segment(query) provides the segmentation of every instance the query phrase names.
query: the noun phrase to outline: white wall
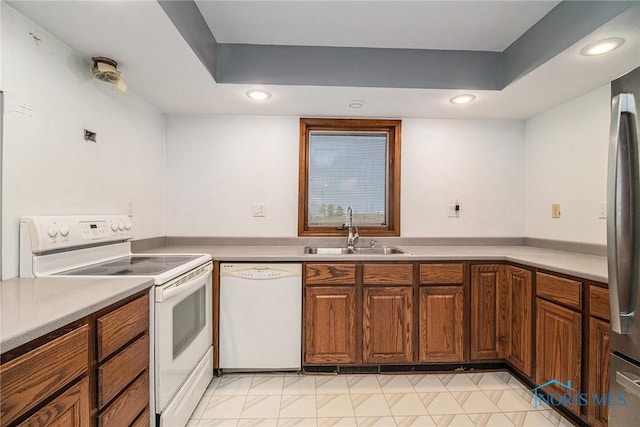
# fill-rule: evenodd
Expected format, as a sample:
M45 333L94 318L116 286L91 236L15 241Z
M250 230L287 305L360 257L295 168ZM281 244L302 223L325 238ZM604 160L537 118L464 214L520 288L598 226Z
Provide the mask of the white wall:
M414 120L403 120L402 175L402 236L409 237L520 237L524 234L524 123L519 121L471 120ZM459 218L448 218L447 205L453 204L458 198L461 209Z
M606 85L529 119L526 124L526 236L529 237L597 244L606 244L606 220L599 219L600 203L606 201L606 184L610 99L610 85ZM551 219L551 203L561 203L561 218Z
M81 56L3 2L2 7L2 89L6 91L4 125L3 236L3 278L9 278L18 275L18 225L20 216L27 214L51 214L126 213L129 201L133 202L136 239L164 235L163 219L164 159L164 126L162 114L131 91L123 94L106 84L90 78L89 59ZM98 143L84 142L83 128L97 132ZM34 39L29 33L35 34L40 40ZM135 221L144 217L144 223Z
M298 157L298 117L226 116L197 116L179 117L173 116L167 119L166 142L166 235L171 236L217 236L292 237L297 235ZM255 202L264 203L266 217L251 217L251 204Z
M169 117L166 132L166 234L170 236L257 236L290 237L297 235L298 166L299 122L296 117L216 116ZM402 159L402 236L442 237L461 236L522 236L524 231L524 123L515 121L494 121L416 120L403 120ZM447 218L447 204L453 203L457 197L460 201L462 210L460 218ZM255 218L249 213L253 202L265 203L267 217Z

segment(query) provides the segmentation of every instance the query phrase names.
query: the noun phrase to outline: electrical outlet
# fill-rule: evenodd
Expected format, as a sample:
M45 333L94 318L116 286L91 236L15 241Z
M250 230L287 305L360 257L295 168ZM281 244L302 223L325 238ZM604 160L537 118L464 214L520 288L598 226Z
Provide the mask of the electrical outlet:
M448 217L451 218L459 218L460 216L460 204L458 199L456 199L454 203L455 204L451 204L447 205Z
M134 213L134 209L133 202L131 201L129 201L127 207L127 213L128 217L133 217Z
M263 203L252 203L251 213L253 217L265 217L265 207Z
M551 217L555 219L560 218L561 214L560 205L559 203L555 203L551 205Z
M599 214L598 218L601 219L606 219L607 217L607 203L605 202L601 202L599 205Z

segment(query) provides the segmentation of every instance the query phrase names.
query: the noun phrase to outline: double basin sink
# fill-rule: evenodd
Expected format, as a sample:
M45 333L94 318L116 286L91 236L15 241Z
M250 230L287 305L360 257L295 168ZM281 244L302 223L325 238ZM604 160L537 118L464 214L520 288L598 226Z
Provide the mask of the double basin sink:
M354 248L338 247L312 247L308 246L304 248L304 254L331 255L381 255L404 254L408 254L408 252L393 246L371 247L358 247Z

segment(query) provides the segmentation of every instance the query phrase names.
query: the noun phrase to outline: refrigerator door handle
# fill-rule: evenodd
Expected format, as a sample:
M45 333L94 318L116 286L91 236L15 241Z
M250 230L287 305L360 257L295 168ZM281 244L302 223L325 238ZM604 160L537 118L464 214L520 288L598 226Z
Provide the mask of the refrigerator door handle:
M616 374L616 382L622 386L631 393L639 397L640 397L640 377L631 373L627 372L622 372L618 371Z
M639 220L640 200L638 196L638 170L639 166L637 138L635 126L635 99L632 93L623 93L613 97L609 150L607 196L607 241L608 269L612 330L620 334L629 334L633 329L638 278L637 271L638 263L634 257L638 244L635 227Z

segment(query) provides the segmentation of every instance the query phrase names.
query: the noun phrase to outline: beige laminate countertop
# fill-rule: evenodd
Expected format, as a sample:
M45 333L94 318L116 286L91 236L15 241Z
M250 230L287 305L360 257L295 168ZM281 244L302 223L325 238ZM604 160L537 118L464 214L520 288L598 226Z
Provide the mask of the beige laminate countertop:
M203 246L165 246L144 252L161 253L208 253L217 261L233 262L340 261L423 261L453 260L507 261L599 282L608 283L607 257L582 254L525 246L396 246L410 253L389 255L318 255L304 254L304 246Z
M153 285L153 281L149 278L60 278L49 277L45 278L16 278L0 282L0 352L3 353L106 307Z
M142 278L24 278L11 279L0 283L0 306L1 312L0 335L0 352L5 352L101 309L151 286L153 280ZM160 253L210 253L214 260L233 262L371 261L445 261L449 260L490 261L507 261L604 283L608 282L606 257L589 255L523 246L398 246L409 254L385 255L306 255L302 246L202 246L164 246L143 252Z

